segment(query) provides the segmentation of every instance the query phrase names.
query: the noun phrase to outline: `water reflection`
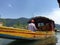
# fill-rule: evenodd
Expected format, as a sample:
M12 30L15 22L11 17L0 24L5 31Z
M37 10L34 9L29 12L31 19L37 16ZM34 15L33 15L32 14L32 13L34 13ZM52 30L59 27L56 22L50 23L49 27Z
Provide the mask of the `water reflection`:
M56 34L58 40L56 45L60 45L60 32L57 32L57 36Z
M8 39L0 38L0 45L6 45L11 42L15 40Z

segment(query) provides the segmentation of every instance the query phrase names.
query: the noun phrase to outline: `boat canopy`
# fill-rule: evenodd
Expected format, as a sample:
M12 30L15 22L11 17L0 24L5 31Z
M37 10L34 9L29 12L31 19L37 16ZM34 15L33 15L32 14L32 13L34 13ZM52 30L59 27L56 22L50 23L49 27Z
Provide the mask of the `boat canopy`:
M46 17L38 16L39 17L34 17L30 19L28 22L28 23L32 23L31 22L32 19L36 22L34 22L36 26L38 29L42 30L42 29L47 30L54 30L55 26L55 24L53 20ZM44 28L45 28L46 29L44 29ZM47 29L47 28L48 28L49 29ZM41 29L40 29L40 28L41 28Z
M34 17L29 20L29 24L33 18L34 21L35 19L35 23L40 23L38 22L42 23L40 22L46 23L53 22L54 24L54 21L50 19L45 17L40 16L38 17Z

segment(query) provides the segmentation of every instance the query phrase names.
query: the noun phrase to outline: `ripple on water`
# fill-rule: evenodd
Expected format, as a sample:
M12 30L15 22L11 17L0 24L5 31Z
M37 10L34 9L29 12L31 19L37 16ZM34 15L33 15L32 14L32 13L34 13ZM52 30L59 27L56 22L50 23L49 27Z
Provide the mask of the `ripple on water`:
M60 45L60 32L58 32L56 36L58 40L56 45Z

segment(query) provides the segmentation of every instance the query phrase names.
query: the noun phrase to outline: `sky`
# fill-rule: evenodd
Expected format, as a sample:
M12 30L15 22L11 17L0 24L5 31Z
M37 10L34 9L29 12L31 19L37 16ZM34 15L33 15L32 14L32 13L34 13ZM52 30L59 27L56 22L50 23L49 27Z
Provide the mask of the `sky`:
M60 24L60 20L59 22L60 16L60 10L58 5L57 0L0 0L0 18L14 18L12 19L17 18L24 17L29 18L37 16L43 16L53 19L55 21L56 21L57 24Z

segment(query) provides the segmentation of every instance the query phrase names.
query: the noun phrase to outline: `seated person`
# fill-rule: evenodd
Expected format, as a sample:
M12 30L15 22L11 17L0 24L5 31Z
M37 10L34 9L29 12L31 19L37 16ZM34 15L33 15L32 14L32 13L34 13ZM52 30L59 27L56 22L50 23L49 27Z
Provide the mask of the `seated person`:
M37 29L34 23L36 21L32 20L31 21L28 25L28 30L36 31Z

